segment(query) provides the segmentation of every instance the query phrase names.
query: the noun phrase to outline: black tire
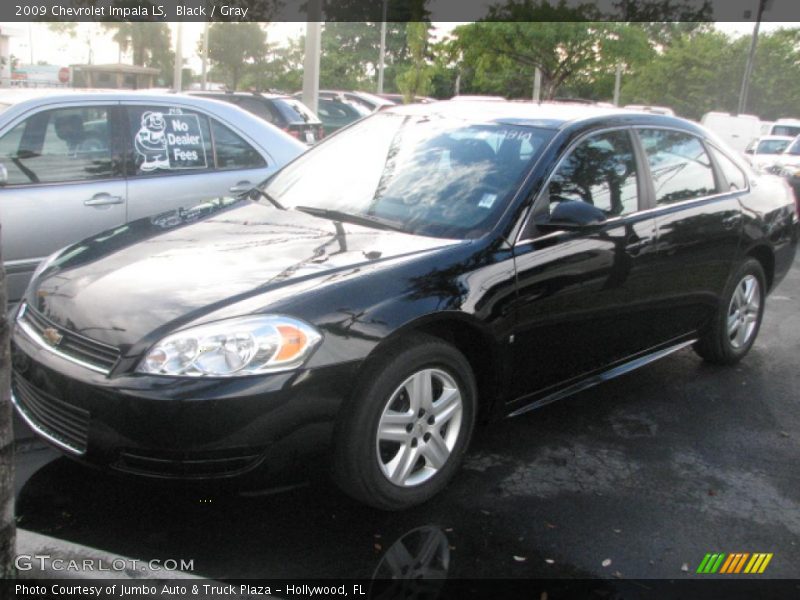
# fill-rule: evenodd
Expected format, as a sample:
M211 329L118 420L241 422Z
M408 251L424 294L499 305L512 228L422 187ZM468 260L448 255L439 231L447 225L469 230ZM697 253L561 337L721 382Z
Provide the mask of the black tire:
M414 334L405 337L386 349L380 356L370 360L360 378L353 397L342 407L334 441L333 476L336 483L345 493L362 502L383 510L401 510L423 503L441 491L447 484L458 468L470 440L475 421L477 392L474 376L467 360L456 348L438 338L421 334ZM461 398L460 427L454 428L454 444L442 466L424 482L407 486L394 484L384 472L378 437L378 427L385 410L409 377L426 369L448 375L456 385ZM424 467L428 468L427 458L421 457ZM407 435L422 435L415 429ZM448 425L441 425L443 431L447 432ZM414 444L422 444L422 437ZM418 467L413 473L418 473L422 467Z
M726 287L721 298L720 304L713 318L699 340L694 346L695 351L706 361L714 364L725 365L732 365L741 360L748 352L752 346L758 334L762 321L766 296L765 274L761 265L756 259L748 258L735 270ZM749 277L755 278L758 284L758 291L759 305L757 315L752 331L744 342L737 345L728 331L728 320L732 315L732 303L739 286Z

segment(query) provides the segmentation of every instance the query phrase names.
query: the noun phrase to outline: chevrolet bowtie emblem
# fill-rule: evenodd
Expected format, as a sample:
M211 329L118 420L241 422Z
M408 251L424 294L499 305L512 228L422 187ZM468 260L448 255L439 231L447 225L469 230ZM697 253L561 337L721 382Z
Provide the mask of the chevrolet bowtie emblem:
M56 329L48 327L43 330L42 334L44 338L49 344L53 346L57 346L61 341L63 337Z

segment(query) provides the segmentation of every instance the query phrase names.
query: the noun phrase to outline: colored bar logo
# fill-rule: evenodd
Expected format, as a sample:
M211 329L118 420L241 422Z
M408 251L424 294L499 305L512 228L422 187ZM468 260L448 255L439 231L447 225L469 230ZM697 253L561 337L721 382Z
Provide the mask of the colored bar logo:
M696 573L701 574L759 574L764 573L773 556L773 553L733 553L729 554L721 553L707 553L698 567Z

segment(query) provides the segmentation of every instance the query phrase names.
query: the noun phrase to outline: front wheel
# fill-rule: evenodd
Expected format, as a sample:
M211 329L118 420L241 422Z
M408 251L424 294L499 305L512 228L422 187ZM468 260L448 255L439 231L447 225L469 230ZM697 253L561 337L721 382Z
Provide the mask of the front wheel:
M455 347L437 338L423 335L414 335L394 345L385 355L368 366L352 399L344 407L335 439L334 476L337 483L346 493L372 506L387 510L404 509L424 502L443 489L457 469L471 437L476 411L476 386L469 363Z
M709 362L728 365L734 364L744 357L753 345L761 325L766 295L764 270L756 259L748 258L736 271L725 291L718 310L708 328L694 348L700 356Z

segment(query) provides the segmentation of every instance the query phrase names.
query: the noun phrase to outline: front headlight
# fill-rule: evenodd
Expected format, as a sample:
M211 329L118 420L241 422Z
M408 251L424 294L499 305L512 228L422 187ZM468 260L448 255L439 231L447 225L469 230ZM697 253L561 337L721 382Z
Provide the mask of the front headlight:
M269 315L233 318L183 330L162 339L149 350L137 368L138 373L191 377L224 377L262 374L288 370L299 367L311 353L321 339L320 333L306 323L284 316Z

